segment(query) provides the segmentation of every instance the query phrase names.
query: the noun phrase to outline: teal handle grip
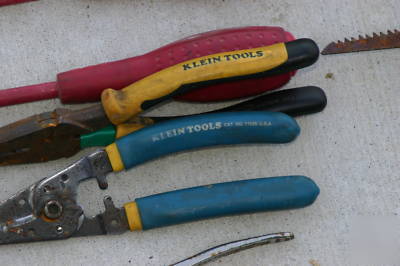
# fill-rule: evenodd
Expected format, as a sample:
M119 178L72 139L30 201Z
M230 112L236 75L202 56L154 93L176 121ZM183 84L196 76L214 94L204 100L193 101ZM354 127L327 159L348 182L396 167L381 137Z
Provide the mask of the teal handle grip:
M136 199L142 224L144 230L210 218L248 213L283 210L305 207L313 203L319 194L319 188L310 178L302 176L288 176L284 177L261 178L202 186L169 192Z
M294 119L283 113L259 111L253 112L240 112L218 113L198 115L193 117L184 117L163 122L153 125L132 133L116 141L125 169L128 169L139 164L164 155L181 151L210 146L234 144L255 143L286 143L292 141L298 136L300 129L298 125Z

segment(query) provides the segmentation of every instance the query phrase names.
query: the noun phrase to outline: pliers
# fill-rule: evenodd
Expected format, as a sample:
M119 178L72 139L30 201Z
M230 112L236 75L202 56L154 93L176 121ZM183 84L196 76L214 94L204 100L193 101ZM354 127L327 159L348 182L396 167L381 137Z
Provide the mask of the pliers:
M79 136L72 135L68 136L62 135L55 135L48 137L43 136L47 141L38 141L41 136L38 131L34 140L30 134L24 140L20 138L15 141L7 141L0 145L0 166L22 163L26 163L43 162L60 158L72 156L82 149L97 146L107 146L119 138L150 125L178 118L185 116L172 116L170 117L138 117L133 121L116 127L112 125L97 131ZM242 111L267 111L282 112L292 116L295 116L318 112L325 108L327 101L326 96L322 89L312 86L308 86L275 92L246 101L224 108L212 111L207 113ZM3 134L13 135L19 131L19 127L12 124L6 127L0 128L0 139L6 139ZM54 118L45 123L54 123L58 118L65 121L65 117L60 116L64 111L58 109L48 114ZM30 119L30 122L35 124L39 119L37 117ZM20 126L27 127L28 123L26 119L25 122ZM29 146L29 150L24 149L23 145Z
M58 240L74 237L114 234L120 234L126 231L146 230L183 223L224 216L269 211L293 209L306 207L315 201L319 193L319 187L310 179L303 176L292 176L252 179L214 184L172 191L136 199L120 208L114 206L112 199L108 196L104 197L105 212L88 218L76 200L77 187L80 181L88 178L87 174L96 174L92 172L86 172L87 168L79 169L80 164L71 166L77 175L66 176L67 169L51 177L43 179L0 205L0 244L5 244L52 240ZM103 175L105 169L95 168Z
M93 217L87 217L78 201L78 187L81 182L95 177L102 189L107 188L106 174L128 169L142 163L169 153L207 146L246 143L283 143L291 141L299 134L299 128L294 119L282 113L274 112L234 112L198 115L192 118L180 118L160 123L130 134L101 150L96 151L55 174L39 181L0 204L0 243L4 244L48 240L64 239L70 237L121 233L126 231L144 230L214 217L254 212L291 209L304 207L313 203L319 193L319 187L310 179L303 176L291 176L237 181L190 188L145 197L126 204L121 208L116 208L113 203L111 197L104 197L105 211Z
M252 49L216 54L198 58L175 65L147 77L119 91L109 89L104 91L102 95L102 104L76 111L71 111L63 109L53 112L45 113L24 119L0 129L0 149L2 164L8 164L43 161L69 156L76 152L80 143L80 136L91 133L111 125L132 124L151 124L154 120L136 116L141 112L150 108L171 97L197 88L206 85L233 80L268 76L290 71L311 65L318 59L319 50L315 42L309 39L300 39L295 41ZM57 152L58 145L66 140L73 145L61 152ZM49 155L38 156L38 150L42 150ZM51 147L48 149L42 149L47 146Z

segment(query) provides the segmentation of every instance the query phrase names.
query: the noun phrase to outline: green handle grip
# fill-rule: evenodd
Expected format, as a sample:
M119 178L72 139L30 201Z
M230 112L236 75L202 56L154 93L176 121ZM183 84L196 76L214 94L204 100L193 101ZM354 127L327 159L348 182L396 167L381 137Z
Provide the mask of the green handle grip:
M115 141L116 132L115 127L116 126L111 125L109 126L104 128L100 130L87 134L81 135L80 138L80 144L82 149L90 147L103 146L107 146Z

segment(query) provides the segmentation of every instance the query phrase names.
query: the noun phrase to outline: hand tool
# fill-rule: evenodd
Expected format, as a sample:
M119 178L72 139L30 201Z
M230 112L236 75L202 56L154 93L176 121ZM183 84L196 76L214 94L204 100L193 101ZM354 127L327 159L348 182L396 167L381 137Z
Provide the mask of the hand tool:
M241 240L231 242L227 243L214 247L174 264L169 265L172 266L196 266L205 264L209 262L214 261L222 257L245 250L251 248L262 245L274 243L278 243L284 241L288 241L294 239L294 234L289 232L282 232L280 233L268 234Z
M385 34L381 32L380 34L373 33L373 36L371 37L367 35L364 37L359 34L359 39L351 38L351 40L345 38L344 42L340 41L331 43L325 47L321 54L325 55L332 54L347 53L363 51L368 51L375 50L396 48L400 48L400 33L397 29L393 31L395 32L389 31Z
M221 144L248 143L259 142L282 143L292 141L299 133L300 129L294 119L284 114L275 112L265 112L257 111L253 112L240 112L218 113L197 115L192 117L184 117L158 123L127 135L117 140L118 150L114 143L111 145L117 155L123 150L126 155L131 152L124 150L130 148L135 151L144 153L134 158L145 158L153 156L157 157L166 154L178 151L181 149L190 149L198 147ZM3 164L13 164L21 161L18 156L18 151ZM51 149L47 149L43 154L37 154L52 158L53 155L46 155L46 152L52 154L59 154ZM39 151L41 147L34 147L38 144L34 142L30 146ZM73 143L62 148L66 151ZM129 155L123 156L127 160L131 160ZM31 161L40 161L41 159L37 159L31 158ZM145 145L154 145L154 147L149 147ZM224 136L231 133L233 136ZM79 137L76 138L79 146ZM20 151L22 156L25 151ZM7 158L7 152L3 155ZM106 149L111 149L108 145ZM245 131L253 131L250 133ZM25 142L29 142L28 138Z
M104 91L102 95L102 104L97 105L76 111L71 111L60 109L55 112L42 113L16 122L0 129L0 142L4 152L10 151L10 147L14 148L13 154L28 152L31 146L40 145L57 135L57 139L67 139L71 136L78 136L96 131L105 127L112 123L116 125L130 122L137 114L178 93L193 89L201 85L241 78L271 75L301 67L305 67L315 62L319 54L318 47L311 39L300 39L292 42L276 44L271 46L212 55L188 61L163 70L145 78L119 91L109 89ZM42 140L39 144L30 140Z
M2 6L11 5L23 3L28 2L35 1L39 1L37 0L0 0L0 7Z
M104 197L105 211L93 217L87 217L77 199L77 190L80 182L89 178L95 178L111 171L110 165L99 162L98 154L93 156L89 156L54 175L43 179L5 201L0 206L0 244L66 239L70 237L113 234L119 234L127 231L146 230L210 218L256 212L282 210L306 207L314 202L319 193L319 187L310 179L303 176L292 176L254 179L222 183L177 190L136 199L120 208L114 206L112 199L108 196Z
M57 81L5 90L0 90L0 106L3 106L59 97L62 103L70 103L99 101L102 90L109 88L121 89L149 75L168 67L194 58L222 52L260 47L280 42L291 41L295 39L290 33L279 27L254 26L250 27L232 28L207 32L188 37L165 46L146 54L118 61L110 62L64 72L57 75ZM276 76L232 82L225 84L216 84L188 93L178 98L182 100L199 101L210 101L225 100L253 95L269 90L275 89L287 83L295 72L287 72Z
M5 165L23 163L43 162L60 158L72 156L84 148L96 146L107 146L119 138L142 128L146 126L164 121L178 118L183 116L174 116L170 117L141 117L127 124L122 124L117 127L113 126L109 126L98 131L80 136L74 135L57 135L45 136L37 132L31 132L31 134L19 138L15 141L10 141L0 144L0 165ZM221 109L212 111L207 113L241 111L269 111L282 112L294 116L322 111L326 105L327 101L325 94L321 88L309 86L275 92L246 101ZM8 130L8 135L16 135L10 131L17 128ZM60 112L56 109L53 113ZM50 124L54 121L48 121Z

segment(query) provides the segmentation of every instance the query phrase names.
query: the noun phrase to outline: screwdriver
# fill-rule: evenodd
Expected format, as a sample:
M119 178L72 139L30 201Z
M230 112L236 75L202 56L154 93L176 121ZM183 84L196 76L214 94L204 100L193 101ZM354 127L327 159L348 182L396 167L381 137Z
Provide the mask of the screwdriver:
M229 51L253 48L294 40L292 34L279 27L254 26L252 27L232 28L207 32L185 38L143 55L117 61L100 64L72 70L58 74L56 81L10 89L0 90L0 106L4 106L60 97L61 103L73 103L99 101L101 93L104 89L111 88L119 90L149 75L181 62L198 57ZM245 80L209 86L179 97L179 99L202 102L224 100L249 96L280 87L289 81L294 72L289 72L274 76L251 80Z

